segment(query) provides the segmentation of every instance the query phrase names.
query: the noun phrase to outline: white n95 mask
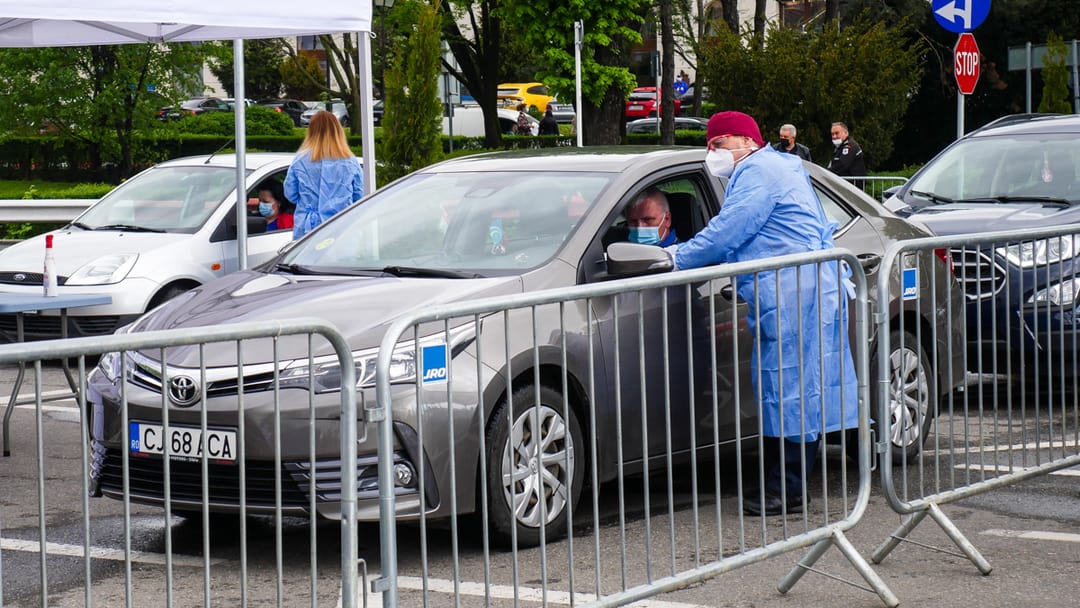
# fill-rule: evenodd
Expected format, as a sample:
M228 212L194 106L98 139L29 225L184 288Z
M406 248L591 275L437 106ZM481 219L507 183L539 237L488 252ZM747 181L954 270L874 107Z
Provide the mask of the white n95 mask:
M710 173L717 177L725 178L730 177L733 171L735 163L732 151L721 148L708 150L705 161L706 165Z

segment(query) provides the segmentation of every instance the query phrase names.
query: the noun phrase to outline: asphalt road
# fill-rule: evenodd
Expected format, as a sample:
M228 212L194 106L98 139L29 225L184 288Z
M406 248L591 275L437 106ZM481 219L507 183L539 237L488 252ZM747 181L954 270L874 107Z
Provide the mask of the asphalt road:
M12 418L12 456L0 463L4 489L0 496L0 574L3 606L40 606L43 579L51 606L86 606L84 526L89 528L90 602L100 606L122 605L129 592L134 606L269 605L310 605L313 592L319 606L336 606L341 534L335 522L318 522L313 533L306 520L285 519L279 540L272 517L248 518L242 531L236 516L212 517L205 529L200 520L176 517L167 523L160 509L130 506L130 534L126 533L123 503L102 498L87 499L88 521L84 520L78 415L72 401L47 404L41 413L44 461L37 461L37 416L31 406L19 406ZM598 496L600 526L592 526L588 505L580 512L573 542L574 562L569 566L570 544L564 540L514 555L503 551L482 552L480 528L474 517L464 520L455 536L446 524L432 524L424 533L414 524L398 525L400 606L419 606L424 588L432 606L453 605L453 592L460 593L460 606L485 603L484 568L486 560L491 605L570 605L572 581L578 605L589 599L598 579L605 595L645 579L669 575L673 559L679 569L691 566L695 554L706 561L738 550L739 525L751 546L762 536L784 535L779 520L731 517L735 496L730 471L721 474L724 547L716 546L712 476L706 471L701 477L696 526L687 471L673 487L675 526L668 526L667 486L655 480L646 518L642 480L630 480L624 488L625 513L620 517L617 484L604 486ZM914 544L903 544L873 569L905 606L975 605L982 607L1075 606L1080 588L1080 470L1064 470L944 506L942 509L994 567L986 577L963 557L935 552ZM775 585L806 551L798 550L638 603L653 608L812 606L881 606L875 595L812 571L785 595ZM875 474L874 490L864 517L847 535L861 555L868 556L896 527L900 518L887 506ZM379 571L378 526L360 525L360 554L371 574ZM829 549L816 568L861 585L862 580L836 548ZM956 551L939 527L927 518L909 537L916 542ZM789 534L797 533L823 512L818 498L805 519L791 518ZM46 369L45 390L62 390L63 383L56 368ZM48 543L44 577L39 544L42 511ZM842 461L838 448L830 448L827 463L835 470ZM12 369L0 369L0 386L10 387ZM169 544L173 555L171 576L163 565ZM369 605L380 605L379 596L370 595ZM130 567L123 561L127 550L132 557ZM460 558L452 559L455 542ZM835 507L840 497L830 492ZM599 545L599 576L595 557Z

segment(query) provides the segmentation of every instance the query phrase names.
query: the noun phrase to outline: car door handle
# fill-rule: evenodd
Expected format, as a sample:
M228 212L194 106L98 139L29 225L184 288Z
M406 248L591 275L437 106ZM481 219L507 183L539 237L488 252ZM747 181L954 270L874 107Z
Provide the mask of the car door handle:
M865 273L870 274L877 270L881 262L881 256L873 253L859 254L857 258Z

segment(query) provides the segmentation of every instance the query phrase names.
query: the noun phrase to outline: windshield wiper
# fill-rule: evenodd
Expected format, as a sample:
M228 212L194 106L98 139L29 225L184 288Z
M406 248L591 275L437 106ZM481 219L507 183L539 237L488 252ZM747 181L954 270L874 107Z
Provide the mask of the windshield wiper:
M935 204L947 204L957 202L952 199L938 194L923 191L911 190L910 194L926 199Z
M1050 204L1067 207L1078 201L1072 201L1060 197L1042 196L1030 195L1032 196L1020 195L1003 195L997 196L973 199L964 199L964 202L993 202L998 203L1025 202Z
M69 223L67 227L74 227L86 230L93 230L95 229L81 222L74 221Z
M398 277L421 277L444 278L460 279L467 278L483 278L483 275L445 269L439 269L418 267L400 266L387 266L382 268L382 272Z
M118 230L136 232L143 232L164 233L164 230L142 226L126 224L111 224L107 225L99 226L92 230Z
M307 275L324 274L309 267L296 264L277 263L274 267L277 270L299 275Z

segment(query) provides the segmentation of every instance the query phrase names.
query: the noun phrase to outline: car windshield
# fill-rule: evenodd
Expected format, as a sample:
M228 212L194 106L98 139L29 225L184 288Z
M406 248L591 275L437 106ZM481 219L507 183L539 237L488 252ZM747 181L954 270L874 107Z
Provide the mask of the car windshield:
M1041 133L988 137L969 137L951 148L911 181L908 191L914 196L933 202L965 201L996 202L1053 200L1080 201L1080 185L1076 182L1080 171L1080 139L1073 134L1049 134Z
M76 219L77 224L87 229L125 229L188 233L195 233L235 190L236 173L234 168L219 166L171 166L153 168L118 186Z
M379 192L330 221L286 253L279 265L316 272L381 271L393 267L461 272L464 276L517 274L537 267L554 257L612 178L611 174L547 172L499 172L417 173Z

